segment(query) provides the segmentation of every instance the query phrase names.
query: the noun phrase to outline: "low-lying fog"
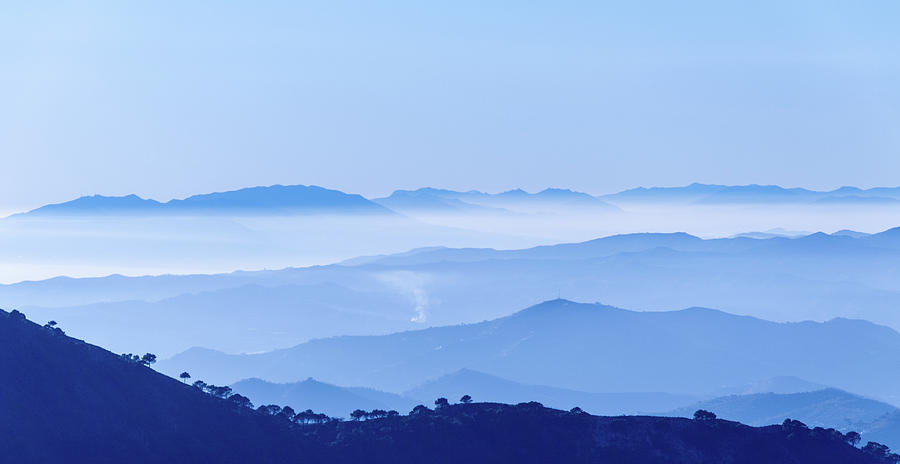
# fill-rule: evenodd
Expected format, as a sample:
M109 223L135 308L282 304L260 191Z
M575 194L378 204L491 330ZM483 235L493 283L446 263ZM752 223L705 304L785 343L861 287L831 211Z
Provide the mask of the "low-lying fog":
M823 231L829 233L844 229L871 233L897 226L900 221L900 206L743 205L699 206L655 204L620 204L621 213L571 209L559 211L512 211L507 213L437 214L426 212L406 212L405 217L341 216L270 216L236 217L217 216L195 217L14 217L0 220L0 281L6 283L59 276L96 276L116 273L130 275L173 273L211 273L327 264L363 255L394 253L426 246L513 248L589 240L608 235L643 232L685 232L705 238L726 237L745 232L774 230L786 235Z

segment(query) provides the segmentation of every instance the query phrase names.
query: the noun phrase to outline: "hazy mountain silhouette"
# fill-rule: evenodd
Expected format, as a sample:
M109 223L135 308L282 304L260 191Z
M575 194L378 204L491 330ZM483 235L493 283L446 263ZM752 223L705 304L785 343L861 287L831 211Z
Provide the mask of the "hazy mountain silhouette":
M441 327L382 336L342 337L316 340L287 349L252 355L227 355L207 350L191 350L159 364L166 373L196 370L219 384L253 376L283 383L310 376L335 384L362 385L393 392L406 391L426 381L466 367L522 383L594 392L664 392L697 395L728 385L739 385L774 376L793 375L819 383L882 398L896 394L893 385L900 380L900 372L884 368L900 356L900 334L888 328L863 321L838 319L827 322L777 323L700 308L666 312L635 312L597 304L582 304L555 299L526 309L513 315L484 323Z
M716 396L737 395L743 395L759 393L774 393L783 394L808 392L826 389L825 385L812 382L793 376L777 376L752 382L747 384L731 386L719 389L713 392Z
M588 209L596 211L617 212L619 208L598 198L585 193L565 189L549 188L536 193L530 193L520 189L516 189L494 194L472 190L464 192L443 189L424 188L413 191L399 190L384 199L375 200L387 206L393 205L410 210L414 204L420 209L446 210L451 207L458 211L474 206L505 210L527 210L535 208L544 212L562 212L565 208Z
M762 393L726 396L698 402L666 413L670 415L689 417L698 409L705 409L716 413L719 417L752 425L767 425L780 423L786 418L796 419L812 426L834 427L843 430L856 430L862 432L866 425L887 414L896 412L897 408L889 404L866 398L837 389L824 389L815 391L784 394L774 393Z
M121 197L91 196L57 204L47 205L16 216L79 216L124 214L128 215L167 214L243 214L247 215L264 214L393 214L390 210L359 195L345 193L316 186L294 185L290 186L274 185L273 186L245 188L239 190L196 195L183 199L174 199L164 203L145 199L132 195Z
M808 232L787 230L782 228L775 228L764 231L757 231L745 232L732 236L735 238L743 238L766 239L782 237L791 238L800 237L811 234Z
M691 417L696 410L701 409L712 411L721 418L758 426L782 423L785 418L799 420L810 426L832 427L845 432L852 430L862 433L864 439L871 439L895 447L900 447L900 434L890 436L885 426L886 422L892 418L900 415L900 410L891 405L862 397L837 389L823 389L816 391L786 394L766 393L727 396L703 401L667 412L662 415ZM870 437L870 433L877 434Z
M294 185L288 186L277 185L244 188L238 190L195 195L184 199L175 199L164 203L131 195L115 197L99 195L86 196L66 202L46 205L23 214L31 216L69 215L154 214L274 214L357 213L389 214L392 209L411 211L503 213L506 207L533 207L556 208L586 208L611 212L620 211L615 203L669 203L702 204L756 203L877 205L900 205L900 187L863 189L846 187L830 191L816 191L800 188L786 188L775 185L712 185L696 183L680 187L641 187L601 196L594 196L568 189L550 188L534 193L516 189L494 194L473 190L464 192L426 187L415 190L396 190L389 196L371 201L361 196L315 186Z
M837 236L849 236L855 238L859 238L864 237L870 235L870 234L862 232L847 229L843 229L830 234Z
M157 212L163 207L163 203L149 199L144 199L133 194L131 195L114 197L101 195L85 196L63 203L46 205L25 213L29 215L85 215L98 214L102 215L115 214L147 214Z
M397 190L387 197L373 199L373 201L392 210L402 212L464 213L484 213L488 214L509 213L506 209L489 207L466 202L459 199L436 193L427 188L413 191Z
M323 412L331 416L349 418L352 411L356 409L370 410L374 409L410 411L419 401L399 395L361 387L342 387L317 381L311 378L298 382L282 384L274 383L255 378L243 380L231 385L233 390L248 397L256 404L269 404L290 405L296 410L312 409L318 412Z
M614 203L678 203L701 204L756 203L812 203L825 204L829 203L842 204L893 204L900 199L900 187L892 188L883 188L861 189L854 187L844 187L830 191L816 191L800 188L786 188L775 185L743 185L739 186L713 185L695 183L687 186L675 187L655 187L647 188L641 187L599 197Z
M444 397L456 399L468 394L479 401L507 403L517 403L531 401L537 401L549 407L561 409L570 409L577 406L592 414L607 415L635 414L668 409L696 402L697 397L656 392L640 393L591 393L538 385L526 385L469 369L462 369L425 383L404 393L405 397L418 398L424 401L430 398Z
M335 265L213 275L60 279L0 286L0 302L25 309L42 320L55 319L71 328L71 332L119 349L149 349L168 354L199 344L227 352L253 352L291 346L314 335L375 334L434 325L469 323L506 316L538 301L558 296L585 301L602 301L622 307L661 311L700 305L777 321L826 320L838 317L859 318L900 329L900 228L861 236L816 234L795 238L752 239L742 238L705 240L684 233L619 235L578 243L513 250L431 247L393 255L361 257ZM158 336L132 323L131 318L164 325L168 319L189 321L194 316L216 318L216 326L201 323L195 334L188 331L191 326L165 326ZM159 345L122 347L121 342L155 340ZM251 333L248 328L261 326L269 329ZM62 306L54 310L34 306ZM278 325L281 317L292 322Z
M102 339L105 345L118 351L143 350L169 356L195 345L209 345L234 353L267 351L293 345L314 338L350 334L384 334L418 327L409 320L415 313L414 304L401 295L379 292L363 292L332 284L325 283L302 286L288 285L268 287L252 284L195 293L187 293L153 302L137 301L108 302L61 308L27 308L28 313L39 320L55 320L66 327L70 334L91 339ZM140 332L130 331L136 321L140 321Z
M601 417L544 408L536 402L513 406L487 403L444 406L435 410L423 408L408 416L396 415L373 420L306 424L278 408L267 411L249 409L241 397L218 398L97 347L65 336L57 329L30 324L20 313L0 311L0 372L13 381L0 382L0 432L4 461L36 463L83 462L173 463L203 462L236 463L256 462L407 463L575 462L668 463L688 462L781 463L807 462L877 464L897 459L874 446L861 450L849 445L850 437L824 429L811 430L792 423L760 429L722 420L649 417Z

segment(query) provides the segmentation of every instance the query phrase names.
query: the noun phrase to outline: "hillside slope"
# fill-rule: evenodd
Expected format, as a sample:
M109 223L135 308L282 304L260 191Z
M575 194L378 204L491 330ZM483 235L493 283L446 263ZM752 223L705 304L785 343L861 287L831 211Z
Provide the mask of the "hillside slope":
M0 440L4 462L129 462L133 463L200 462L238 463L308 452L312 447L310 442L295 440L296 434L281 424L251 410L237 407L100 348L29 322L20 314L0 311L0 371L4 379L0 384ZM273 444L283 449L274 451Z

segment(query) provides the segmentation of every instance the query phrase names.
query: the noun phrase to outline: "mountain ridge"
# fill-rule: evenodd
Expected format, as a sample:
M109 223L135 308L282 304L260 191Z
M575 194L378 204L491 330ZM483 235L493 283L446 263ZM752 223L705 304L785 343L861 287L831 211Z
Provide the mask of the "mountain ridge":
M15 214L9 217L50 216L79 216L125 214L137 215L142 214L165 215L240 213L239 214L308 214L343 213L392 215L396 213L357 194L351 194L312 185L277 185L250 187L235 190L194 195L181 199L175 199L164 202L139 197L134 194L116 197L97 195L85 196L66 202L47 205L23 213Z
M585 391L611 391L626 392L657 391L698 395L711 386L747 384L761 378L790 375L876 397L894 394L888 385L900 376L876 367L900 357L900 335L892 329L863 321L836 318L827 322L779 323L700 308L666 312L637 312L603 305L554 300L532 306L506 317L480 323L428 328L380 336L337 337L315 340L294 347L256 355L234 356L205 353L201 356L176 356L160 363L164 372L209 368L204 375L220 382L236 378L259 377L272 381L294 381L287 372L299 372L334 384L362 385L393 392L405 391L428 380L465 367L522 383ZM615 356L585 357L577 354L582 353L619 353ZM836 340L855 340L855 344L838 347L832 343ZM655 341L641 344L636 338Z

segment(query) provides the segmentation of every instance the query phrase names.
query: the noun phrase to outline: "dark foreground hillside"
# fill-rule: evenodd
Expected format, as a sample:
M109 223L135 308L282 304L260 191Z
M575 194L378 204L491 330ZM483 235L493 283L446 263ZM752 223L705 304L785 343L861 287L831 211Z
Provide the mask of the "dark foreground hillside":
M755 428L728 421L649 417L598 417L578 412L552 410L531 402L514 406L488 403L449 405L433 410L418 406L409 416L381 414L382 418L364 421L305 424L307 416L254 410L234 398L219 398L160 374L143 365L27 321L20 313L0 312L0 452L3 462L177 463L186 462L244 463L248 462L409 463L427 462L480 463L511 462L710 463L871 463L896 462L880 448L871 446L862 451L848 444L850 438L832 430L812 429L796 424Z

